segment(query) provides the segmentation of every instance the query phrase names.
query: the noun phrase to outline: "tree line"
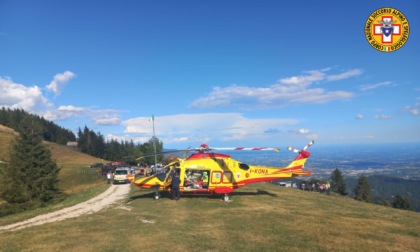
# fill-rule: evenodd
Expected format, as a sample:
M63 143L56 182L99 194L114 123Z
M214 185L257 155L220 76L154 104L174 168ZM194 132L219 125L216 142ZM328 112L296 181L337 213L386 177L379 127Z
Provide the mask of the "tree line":
M155 153L155 144L156 148L156 152L161 152L163 148L163 143L158 138L152 137L148 142L141 144L134 144L132 140L130 141L125 140L119 141L117 139L105 140L105 137L99 132L91 131L86 125L83 129L79 128L76 136L73 132L60 126L37 115L31 114L21 109L13 109L2 107L0 111L0 124L13 129L20 134L25 130L22 125L24 120L29 120L38 125L37 131L43 140L60 144L65 145L69 142L77 142L79 151L105 160L114 161L123 161L129 164L136 164L136 158L143 154ZM140 160L143 163L147 163L151 164L155 162L154 157L146 157ZM157 161L160 162L163 160L163 155L157 156Z
M153 137L147 142L140 144L135 144L133 140L129 141L126 140L120 141L113 139L106 141L104 137L100 132L96 133L85 126L83 130L78 129L77 138L78 149L84 153L110 161L123 161L128 164L144 163L151 164L155 162L154 156L145 157L138 160L136 159L140 156L157 152L162 152L163 148L163 144L157 137ZM163 155L157 155L157 162L162 162L163 159Z
M76 138L73 132L67 129L61 127L52 122L47 120L40 116L31 114L21 109L13 109L2 107L0 111L0 124L6 126L15 130L16 132L21 133L25 130L22 126L22 122L25 120L31 120L38 125L39 129L38 128L39 133L43 140L60 144L65 145L69 141L76 141Z
M357 180L352 193L351 192L351 197L356 200L368 203L374 203L399 209L415 211L413 205L409 198L403 196L397 191L392 191L393 195L391 202L387 199L383 198L374 202L373 198L373 191L370 183L368 177L363 174L361 174ZM346 183L341 171L337 167L331 174L329 181L331 181L331 191L340 195L344 196L348 195ZM383 181L388 178L384 176L380 176L380 179L376 178L372 179L373 183L377 183ZM315 184L322 183L322 180L312 178L309 182ZM394 180L396 179L389 178L388 179Z

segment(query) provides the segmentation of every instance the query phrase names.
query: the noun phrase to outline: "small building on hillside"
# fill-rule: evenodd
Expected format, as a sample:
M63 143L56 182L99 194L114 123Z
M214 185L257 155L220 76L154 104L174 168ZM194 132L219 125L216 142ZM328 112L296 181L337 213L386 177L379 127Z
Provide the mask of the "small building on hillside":
M79 143L75 142L68 141L66 145L67 147L71 147L77 149L78 144Z

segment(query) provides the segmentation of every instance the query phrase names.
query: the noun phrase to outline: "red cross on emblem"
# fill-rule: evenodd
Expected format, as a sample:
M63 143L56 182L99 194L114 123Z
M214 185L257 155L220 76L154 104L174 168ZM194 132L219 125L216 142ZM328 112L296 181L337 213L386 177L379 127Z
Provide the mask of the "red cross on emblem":
M393 35L401 35L401 24L395 24L393 21L393 17L391 16L382 16L381 19L382 19L380 24L374 24L373 27L374 31L374 35L382 35L382 43L392 44L393 42Z

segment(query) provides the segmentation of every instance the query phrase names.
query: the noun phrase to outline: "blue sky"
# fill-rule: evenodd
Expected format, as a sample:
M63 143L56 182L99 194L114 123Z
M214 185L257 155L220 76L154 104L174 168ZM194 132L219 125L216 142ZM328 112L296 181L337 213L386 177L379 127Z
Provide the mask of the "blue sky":
M292 1L217 1L80 1L40 1L0 0L0 106L11 108L22 108L29 112L38 114L76 133L78 128L86 126L108 138L132 140L141 143L152 138L152 123L148 120L154 113L156 137L163 141L165 148L185 148L206 143L214 147L283 147L289 145L303 146L311 140L327 145L334 144L409 142L420 142L420 36L420 1ZM379 52L370 46L364 35L364 25L370 14L380 7L392 7L402 11L409 21L410 33L408 41L400 50L390 53Z

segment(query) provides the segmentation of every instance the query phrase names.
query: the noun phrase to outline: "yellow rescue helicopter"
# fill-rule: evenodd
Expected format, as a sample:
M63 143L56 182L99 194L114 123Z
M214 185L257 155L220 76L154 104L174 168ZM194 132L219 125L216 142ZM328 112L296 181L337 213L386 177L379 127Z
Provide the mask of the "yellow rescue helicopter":
M312 171L303 171L304 165L310 155L306 149L315 143L312 141L301 150L290 147L288 149L298 154L296 158L289 163L286 167L252 166L233 159L231 156L212 152L214 150L251 150L255 151L262 150L266 150L281 151L277 148L212 148L203 143L199 148L156 153L142 156L139 159L146 156L159 155L170 153L196 151L187 158L177 158L159 170L152 176L140 178L134 181L134 184L142 189L151 189L155 191L154 198L159 200L160 196L159 191L167 191L171 193L170 185L174 174L179 173L181 182L180 187L181 195L209 195L218 194L223 195L224 201L229 201L231 193L236 189L251 183L260 182L265 182L299 176L309 176Z

